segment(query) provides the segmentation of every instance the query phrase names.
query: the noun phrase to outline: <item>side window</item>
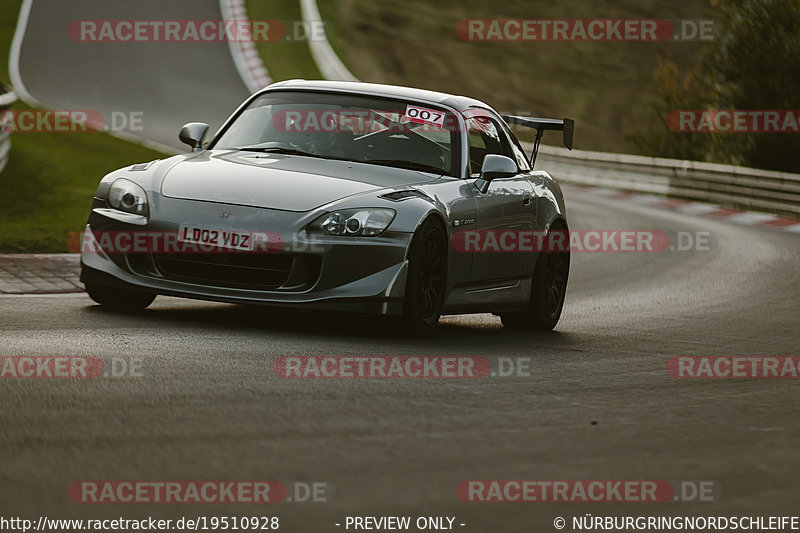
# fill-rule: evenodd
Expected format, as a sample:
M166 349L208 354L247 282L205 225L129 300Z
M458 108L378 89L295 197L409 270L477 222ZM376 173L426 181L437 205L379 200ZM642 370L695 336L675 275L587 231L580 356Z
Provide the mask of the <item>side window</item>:
M519 169L523 171L530 170L529 162L519 142L511 130L504 126L503 130L511 141L511 150L513 155L512 159L514 159Z
M470 172L472 176L477 176L480 172L484 159L487 154L493 154L511 156L507 141L503 135L501 135L497 125L493 120L486 116L475 116L467 118L469 146Z

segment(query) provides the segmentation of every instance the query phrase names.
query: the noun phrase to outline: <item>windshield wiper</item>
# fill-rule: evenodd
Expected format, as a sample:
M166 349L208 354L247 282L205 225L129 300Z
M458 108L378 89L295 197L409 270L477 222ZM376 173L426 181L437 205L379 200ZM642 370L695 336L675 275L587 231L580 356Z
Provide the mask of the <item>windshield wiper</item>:
M247 151L265 153L275 153L289 155L295 155L313 157L325 157L315 154L314 154L300 150L290 148L278 147L266 147L251 146L247 147L235 148L240 151Z
M388 159L383 160L365 160L364 163L369 163L388 166L392 166L438 174L445 174L444 170L438 167L421 163L406 160Z

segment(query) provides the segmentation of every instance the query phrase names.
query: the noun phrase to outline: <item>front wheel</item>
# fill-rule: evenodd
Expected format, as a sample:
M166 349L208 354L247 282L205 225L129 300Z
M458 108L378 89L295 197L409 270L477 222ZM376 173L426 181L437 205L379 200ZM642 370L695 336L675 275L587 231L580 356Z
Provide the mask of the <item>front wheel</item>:
M409 262L402 321L412 335L423 336L432 334L440 317L445 297L447 240L446 229L435 219L427 219L414 234L408 258Z
M154 300L156 296L154 293L134 291L123 289L117 289L106 286L102 286L90 284L86 284L86 290L90 298L99 304L110 309L117 311L131 312L140 311L148 307Z
M548 331L553 329L559 321L564 303L570 263L570 254L568 246L566 250L555 250L547 252L540 252L532 280L531 299L525 311L504 313L500 315L503 325L511 329ZM565 227L555 227L550 230L567 232ZM570 242L567 234L566 242Z

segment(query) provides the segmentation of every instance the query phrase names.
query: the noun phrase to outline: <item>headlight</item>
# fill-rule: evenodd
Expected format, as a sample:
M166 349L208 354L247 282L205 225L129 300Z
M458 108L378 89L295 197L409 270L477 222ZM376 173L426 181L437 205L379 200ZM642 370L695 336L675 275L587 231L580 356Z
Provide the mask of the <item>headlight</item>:
M324 214L313 221L308 227L309 233L332 235L375 236L380 234L387 228L394 218L396 213L393 209L379 208L364 208L360 209L345 209Z
M109 190L108 197L108 202L111 207L122 211L147 217L149 216L149 207L147 197L145 192L140 186L129 180L121 178L113 182Z

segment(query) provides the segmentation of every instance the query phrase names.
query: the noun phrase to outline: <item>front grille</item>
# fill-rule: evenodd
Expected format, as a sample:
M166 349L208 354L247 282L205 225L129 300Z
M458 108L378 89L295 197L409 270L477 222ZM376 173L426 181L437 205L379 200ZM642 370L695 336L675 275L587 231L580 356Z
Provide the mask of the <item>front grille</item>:
M153 254L152 258L156 273L167 279L209 286L250 289L257 290L292 289L297 290L311 286L319 276L320 262L318 257L278 253L272 254L238 252L240 253L209 253Z

